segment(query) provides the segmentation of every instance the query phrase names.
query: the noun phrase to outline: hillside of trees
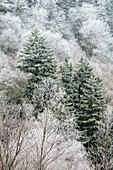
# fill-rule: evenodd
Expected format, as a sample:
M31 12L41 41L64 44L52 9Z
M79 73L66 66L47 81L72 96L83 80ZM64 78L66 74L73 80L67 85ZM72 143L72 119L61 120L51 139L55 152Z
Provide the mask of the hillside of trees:
M113 74L113 0L0 0L0 170L113 170Z

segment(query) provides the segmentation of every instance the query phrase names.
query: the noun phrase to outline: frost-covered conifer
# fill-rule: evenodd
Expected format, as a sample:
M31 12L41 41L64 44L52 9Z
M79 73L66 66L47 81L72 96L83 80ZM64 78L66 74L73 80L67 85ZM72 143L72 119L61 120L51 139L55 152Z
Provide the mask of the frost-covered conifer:
M66 57L63 65L61 68L61 77L62 85L64 89L65 93L64 98L65 109L66 107L67 112L69 115L73 113L74 110L73 105L73 93L72 78L73 71L72 66L71 62L70 64L69 62L67 58Z
M29 37L28 41L27 42L24 46L23 50L21 51L20 58L21 64L19 64L19 67L23 72L30 73L30 76L28 82L28 95L30 95L30 97L33 93L34 87L35 89L35 84L39 83L41 81L45 78L52 77L50 78L55 78L56 65L55 64L54 57L52 51L49 46L44 37L40 35L41 34L37 31L33 31Z
M67 89L65 90L69 90L67 88L69 84L70 82L71 84L72 78L72 64L69 64L69 62L67 58L66 57L64 62L62 67L61 65L62 80L63 86Z
M58 0L56 4L57 4L59 8L63 9L64 13L65 11L66 17L68 13L70 8L72 7L76 7L75 6L77 2L76 0L64 0L66 1L62 0Z
M83 144L87 150L93 146L91 145L95 145L95 133L98 129L98 122L100 121L102 113L104 112L105 108L105 101L102 88L102 82L100 79L100 78L94 76L92 72L92 69L86 61L82 59L78 70L76 74L74 75L73 80L73 88L75 89L75 93L73 95L74 105L75 111L75 115L77 118L77 122L78 128L81 133L81 135L80 139Z

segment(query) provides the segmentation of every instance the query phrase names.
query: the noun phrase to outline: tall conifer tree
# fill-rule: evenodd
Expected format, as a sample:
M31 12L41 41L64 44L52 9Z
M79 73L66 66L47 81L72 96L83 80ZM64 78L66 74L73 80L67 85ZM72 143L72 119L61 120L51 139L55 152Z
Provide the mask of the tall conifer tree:
M30 75L28 81L27 95L31 98L36 84L39 83L46 78L51 77L51 78L55 78L56 66L54 59L53 53L48 44L43 36L41 36L39 32L35 30L36 31L33 31L29 37L28 41L27 42L24 46L23 50L21 51L20 58L21 64L19 64L19 67L23 72L30 73Z
M70 64L67 58L65 58L63 65L61 68L61 77L62 85L64 89L65 93L64 98L64 102L65 108L67 112L69 115L73 114L74 109L73 106L73 91L72 80L73 70L71 62Z
M62 79L61 77L63 85L66 91L70 90L67 88L68 86L72 81L72 64L70 63L69 62L67 58L65 58L63 65L64 66L61 66ZM68 92L67 91L67 93L68 93Z
M89 66L88 62L82 59L80 65L80 66L76 74L74 75L73 80L73 85L74 89L76 89L74 94L74 102L75 114L77 118L77 120L78 128L81 133L81 137L80 139L83 144L86 148L86 150L87 150L92 147L95 143L95 133L98 129L98 122L100 121L102 113L104 112L106 107L105 103L104 94L103 96L102 82L100 78L94 76L92 72L92 68Z

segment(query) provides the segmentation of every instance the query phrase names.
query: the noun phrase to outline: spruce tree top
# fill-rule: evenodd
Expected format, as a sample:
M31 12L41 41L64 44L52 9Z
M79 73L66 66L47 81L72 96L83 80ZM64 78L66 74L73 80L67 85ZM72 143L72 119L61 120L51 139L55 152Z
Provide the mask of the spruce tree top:
M77 74L77 78L78 77L80 82L82 83L83 82L87 80L85 79L90 79L88 78L92 77L92 69L89 65L89 64L86 60L82 59L81 60L80 67L76 74Z
M68 58L65 58L63 65L64 66L61 66L62 80L63 85L65 88L69 88L68 87L72 80L72 64L71 63L69 64Z
M21 64L19 64L19 68L23 71L27 73L31 73L31 79L32 83L36 83L44 78L51 77L53 78L56 70L56 65L54 59L53 53L49 46L44 37L40 35L40 33L36 30L34 31L33 31L29 37L28 41L27 42L24 46L23 50L21 51L20 58Z

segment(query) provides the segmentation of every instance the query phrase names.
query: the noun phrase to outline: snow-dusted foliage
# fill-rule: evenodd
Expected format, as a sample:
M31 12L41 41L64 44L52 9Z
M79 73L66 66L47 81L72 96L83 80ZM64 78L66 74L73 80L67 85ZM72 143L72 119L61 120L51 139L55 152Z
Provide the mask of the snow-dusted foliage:
M70 15L69 15L72 25L72 29L75 35L75 37L80 45L83 51L85 51L86 55L86 56L90 57L95 56L95 57L103 62L112 61L112 53L113 39L110 33L110 31L109 27L105 21L98 17L98 9L95 7L93 5L84 3L83 6L76 9L75 8L70 10Z
M71 139L66 140L62 134L63 133L59 133L59 128L60 122L56 119L54 115L50 110L46 109L43 113L39 115L37 120L33 119L33 118L21 120L22 119L18 119L15 117L19 114L20 110L16 111L13 106L11 108L10 106L10 111L12 110L15 114L15 116L8 115L9 111L9 109L8 110L4 110L5 114L5 118L4 120L1 116L0 119L0 143L1 147L0 158L0 168L3 169L7 167L7 168L11 168L17 170L21 169L24 170L35 170L39 169L40 170L44 169L45 170L51 170L49 169L59 170L59 166L61 170L84 170L84 167L86 170L90 170L89 165L89 164L86 158L84 149L80 142L78 142L75 140L69 140ZM4 105L6 109L7 109L7 105Z
M63 38L63 35L59 32L51 32L50 30L45 32L44 33L44 34L47 38L50 43L52 48L53 48L54 51L53 51L58 60L61 61L66 57L70 57L72 60L77 61L77 60L82 54L82 52L79 46L75 40L73 39L68 40Z
M65 141L64 137L56 131L58 131L59 124L58 123L50 113L45 112L45 113L40 116L39 117L39 122L35 121L30 131L30 135L29 140L32 145L35 149L34 152L37 156L35 157L36 165L37 169L42 166L45 170L47 169L47 170L51 169L58 170L59 168L62 170L74 170L75 168L78 170L83 170L84 168L88 170L89 166L87 163L84 153L84 150L80 143L74 140L73 141L69 140ZM83 168L83 164L80 162L82 161L84 162L84 166Z
M24 36L20 33L23 32L24 34L24 30L23 30L21 21L18 16L15 16L9 13L7 13L7 14L3 16L2 14L0 17L1 23L1 27L0 31L1 37L0 46L1 50L5 52L7 54L11 54L15 53L19 49L21 41L22 41L22 36Z
M68 58L73 67L73 74L77 69L78 61L80 61L81 57L87 57L92 68L93 73L97 78L98 74L102 78L106 97L106 102L112 110L110 112L112 116L113 98L113 27L113 0L0 0L0 169L27 170L92 170L96 168L99 170L100 166L105 169L110 170L112 169L112 159L110 155L112 146L111 137L109 132L112 122L111 116L109 120L109 111L105 116L102 123L99 128L97 142L98 152L95 152L101 163L96 165L92 165L90 158L91 155L87 155L81 143L77 141L79 136L78 130L75 129L76 121L74 117L67 114L63 101L65 94L64 90L61 86L61 76L59 72L61 63L63 63L64 58ZM36 29L42 34L49 43L55 57L55 61L57 66L54 80L49 77L43 78L40 83L36 82L34 90L32 94L32 102L26 95L26 90L29 84L28 80L30 76L27 71L24 73L17 68L17 63L20 59L20 55L29 34ZM43 56L45 56L45 48L41 47L38 54L32 45L34 52L29 59L33 58L32 62L27 64L33 64L32 73L34 73L34 64L36 67L34 59L34 54L42 56L42 50L43 48ZM46 67L43 69L46 74ZM38 73L39 72L35 72L37 77ZM102 148L99 148L99 143ZM41 60L37 63L40 64ZM41 105L41 111L39 108ZM107 146L107 152L105 151Z

